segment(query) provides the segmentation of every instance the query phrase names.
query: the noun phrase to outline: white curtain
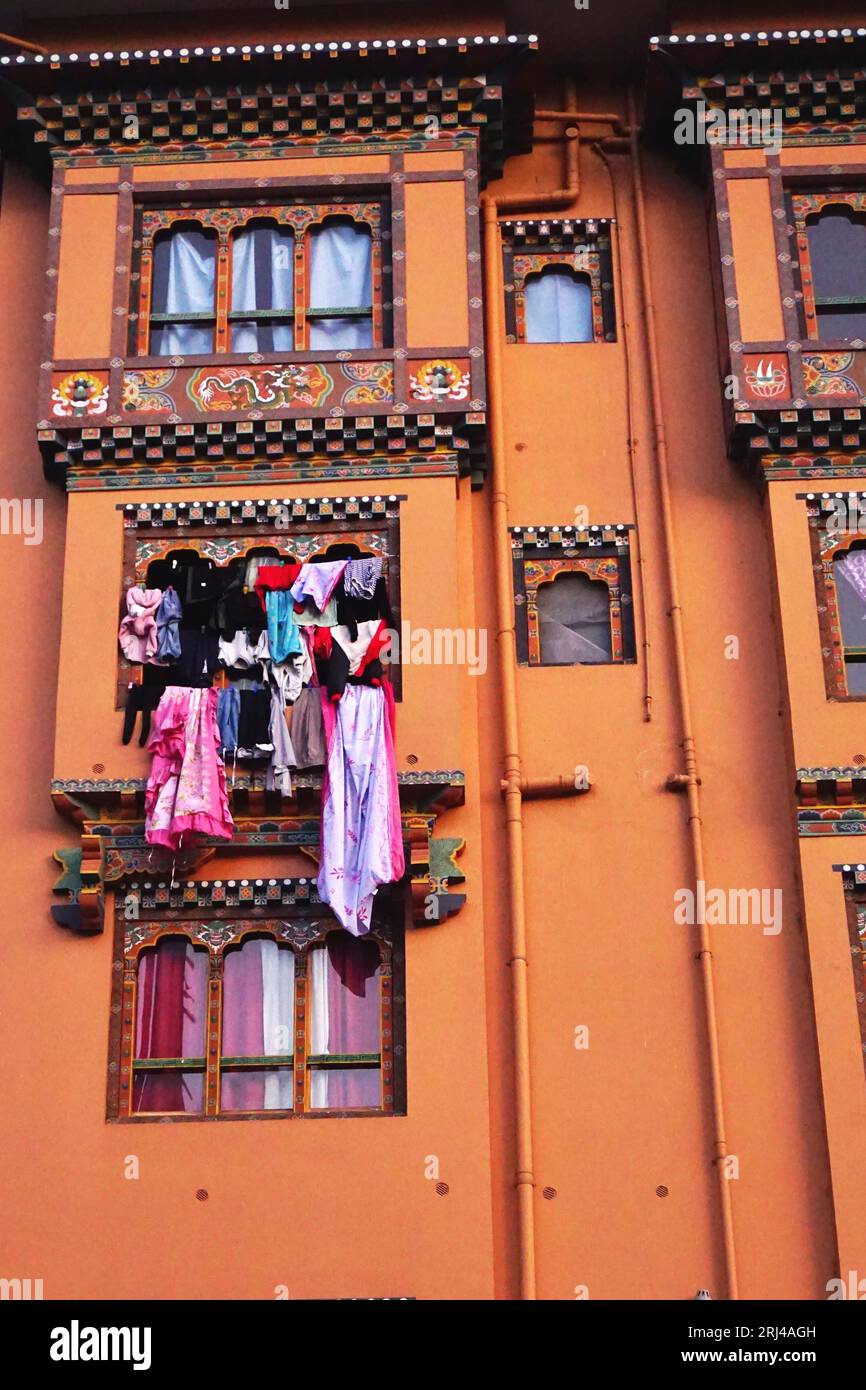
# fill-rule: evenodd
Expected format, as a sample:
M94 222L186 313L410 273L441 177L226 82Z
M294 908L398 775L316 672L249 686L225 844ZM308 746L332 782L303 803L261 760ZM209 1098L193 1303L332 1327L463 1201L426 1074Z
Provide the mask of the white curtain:
M232 312L256 309L293 309L293 271L294 237L291 231L273 227L245 228L234 235L232 246ZM294 345L292 324L269 324L234 320L231 329L231 344L233 352L290 352Z
M310 266L309 308L318 309L349 307L371 307L372 300L371 236L368 230L360 226L337 223L328 223L311 231L309 244ZM334 318L322 320L310 319L310 349L332 350L371 347L372 343L372 319Z
M326 948L311 951L308 958L311 975L311 1014L310 1053L328 1055L329 1029L328 984L329 966L328 952ZM310 1090L310 1105L312 1109L327 1108L330 1073L325 1069L314 1067L311 1071Z
M262 940L256 943L261 949L262 972L263 1028L263 1056L291 1056L293 1052L294 1012L294 952L288 949L281 949L274 940ZM293 1071L289 1069L280 1069L265 1076L264 1109L292 1109L294 1088Z
M525 287L525 341L532 343L560 343L593 341L591 288L588 282L564 268L550 268L527 280Z
M154 257L154 290L152 312L181 316L193 313L214 313L215 294L216 238L196 229L184 230L177 229L157 242ZM151 334L151 354L162 356L211 352L214 344L214 324L173 323L154 325Z

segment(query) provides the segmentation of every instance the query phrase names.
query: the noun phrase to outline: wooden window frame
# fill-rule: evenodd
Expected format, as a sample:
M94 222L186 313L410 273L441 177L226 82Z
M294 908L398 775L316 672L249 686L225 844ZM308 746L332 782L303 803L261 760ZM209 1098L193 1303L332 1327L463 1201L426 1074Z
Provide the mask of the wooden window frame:
M213 314L159 316L161 322L205 321L214 324L213 354L249 360L250 353L235 353L231 347L231 322L270 317L292 323L294 343L292 353L309 352L309 320L348 317L370 317L372 324L372 349L389 347L393 327L385 315L383 288L383 235L387 222L387 202L383 195L371 200L348 202L298 200L262 205L179 207L137 207L135 212L133 284L137 280L130 322L128 349L130 360L154 357L150 350L154 247L156 237L186 223L203 231L215 231L217 239ZM328 309L309 305L309 232L335 217L347 218L371 231L371 304L369 313L352 308ZM232 311L231 300L233 234L250 223L263 221L294 230L293 305L292 310ZM323 359L335 356L335 351L322 350Z
M503 270L506 294L505 304L506 342L526 344L526 281L530 276L542 273L549 267L564 267L587 279L590 283L593 332L592 339L568 344L543 344L547 346L586 346L591 343L616 341L616 325L612 286L612 261L609 239L569 246L555 242L537 249L516 245L508 235L503 235Z
M866 892L859 888L846 888L845 894L847 923L854 979L854 990L863 1056L864 1070L866 1070Z
M124 531L123 570L118 623L126 616L126 592L133 585L144 586L149 565L174 551L189 550L225 568L231 561L263 547L274 547L282 557L304 560L322 556L334 545L354 544L364 553L381 557L393 621L398 634L401 630L400 542L399 516L383 517L369 521L293 522L289 529L211 525L191 532L188 527L166 526L142 532L130 527ZM125 709L128 685L142 683L143 666L129 661L118 648L115 709ZM402 643L398 656L388 667L395 700L402 700Z
M856 541L866 541L866 535L859 532L831 532L821 524L822 518L820 511L814 517L810 517L810 534L823 665L827 698L835 701L858 702L866 701L866 694L848 693L846 658L847 649L844 644L835 578L835 559L849 551ZM862 656L866 663L866 648Z
M148 1123L369 1117L405 1114L405 970L403 929L395 920L375 922L368 935L380 948L380 1052L349 1057L314 1056L307 1050L311 1018L309 952L325 948L327 935L343 930L331 915L323 913L303 918L241 918L229 908L221 915L212 912L204 916L128 922L117 912L108 1087L107 1119L124 1123ZM226 953L249 937L269 937L295 954L294 1009L294 1051L290 1066L294 1076L294 1110L219 1112L220 1080L227 1063L221 1052L223 973ZM140 955L166 937L183 938L208 952L208 976L204 1033L205 1057L194 1059L154 1059L163 1063L177 1060L176 1070L200 1070L204 1077L203 1104L201 1112L133 1112L134 1072L158 1068L135 1063L136 992ZM309 1105L310 1077L318 1069L336 1070L356 1066L379 1067L382 1079L382 1106L351 1109L312 1109ZM261 1068L263 1063L246 1057L241 1064Z
M628 549L606 545L591 548L585 554L571 555L530 552L514 558L517 660L519 664L535 667L574 667L587 665L602 666L629 664L636 660L635 649L633 602ZM544 662L541 657L540 627L538 617L538 592L541 587L568 573L584 573L592 580L604 582L609 590L611 661L594 663L568 662Z
M866 217L866 191L791 193L791 206L799 266L799 277L802 294L804 337L813 342L822 342L818 313L820 307L841 307L860 306L866 314L866 297L845 296L819 302L814 293L814 278L808 236L808 219L833 206L843 206ZM839 339L827 340L835 343Z

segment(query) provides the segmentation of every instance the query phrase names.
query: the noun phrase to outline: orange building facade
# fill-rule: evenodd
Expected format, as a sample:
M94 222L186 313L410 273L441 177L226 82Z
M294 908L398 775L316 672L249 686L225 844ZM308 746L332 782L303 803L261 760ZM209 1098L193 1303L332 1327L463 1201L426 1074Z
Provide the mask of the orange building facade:
M6 1121L0 1278L41 1280L45 1298L694 1299L825 1299L839 1281L866 1296L862 1155L866 1134L866 875L856 843L866 824L859 550L866 470L866 33L750 13L716 36L684 14L641 39L630 82L557 53L554 38L493 9L428 30L383 8L363 15L201 15L152 20L41 22L0 45L5 150L0 227L5 474L3 592L15 658L6 693L4 860L7 894L1 1021ZM234 832L163 850L147 839L150 750L121 736L129 690L153 685L147 664L117 644L129 588L154 586L159 563L251 578L249 560L320 563L347 555L381 560L390 606L402 876L379 888L367 938L351 940L318 892L324 775L315 763L275 789L259 761L225 763ZM282 1003L289 1041L237 1050L239 959L262 941L291 972ZM144 1046L147 981L176 948L197 979L173 1051ZM369 293L317 303L316 236L335 226L364 240ZM241 297L242 238L260 229L286 254L292 290L284 302ZM322 970L351 1021L360 991L338 973L341 950L368 953L362 1022L322 1041ZM207 305L172 299L169 245L203 258ZM731 113L755 110L745 139Z

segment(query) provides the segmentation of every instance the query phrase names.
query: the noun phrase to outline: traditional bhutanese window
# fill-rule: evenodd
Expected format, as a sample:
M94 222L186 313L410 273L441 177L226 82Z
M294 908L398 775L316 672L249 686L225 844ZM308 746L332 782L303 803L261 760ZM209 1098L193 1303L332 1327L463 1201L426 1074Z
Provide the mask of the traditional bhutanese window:
M588 342L593 341L592 302L590 277L577 274L567 267L550 266L526 278L525 285L524 325L524 341L528 343L555 343Z
M133 940L126 952L124 987L128 1023L134 1032L131 1069L121 1066L115 1113L121 1118L160 1116L212 1118L247 1116L365 1113L390 1113L395 1109L393 1077L392 950L389 940L373 931L361 939L322 923L308 923L297 933L289 923L265 931L255 922L233 924L184 922L135 931L133 937L157 936L155 942ZM300 951L297 942L306 936L313 939Z
M792 200L798 247L806 336L823 341L866 340L866 192L825 194L794 194Z
M846 690L848 694L866 696L866 547L856 545L832 558L838 621L841 629Z
M616 332L612 277L611 240L612 224L604 220L555 220L502 223L507 342L560 343L615 341Z
M590 527L513 528L511 533L514 574L517 655L520 662L535 665L617 664L635 660L634 628L629 559L629 532L626 526Z
M226 353L276 355L300 351L329 352L385 346L390 327L382 296L383 204L322 204L204 209L141 209L137 215L137 302L131 315L130 353L144 358Z
M820 640L820 651L827 697L834 700L866 700L866 542L862 520L866 512L866 493L797 494L807 505L810 545Z

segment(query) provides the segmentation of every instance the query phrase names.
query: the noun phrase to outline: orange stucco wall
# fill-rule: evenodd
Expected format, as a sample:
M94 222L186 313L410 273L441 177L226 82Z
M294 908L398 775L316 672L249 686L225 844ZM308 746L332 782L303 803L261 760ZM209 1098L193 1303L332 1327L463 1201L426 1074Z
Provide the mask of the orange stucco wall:
M778 340L785 337L774 238L770 188L768 180L754 178L728 180L728 196L741 334L743 342Z
M61 223L61 248L57 282L57 298L54 355L58 359L74 357L87 358L108 356L111 344L117 210L117 197L112 194L82 194L64 201Z
M43 482L33 431L42 326L47 196L16 166L6 171L0 231L0 406L8 423L6 490L46 499L44 544L1 539L0 611L14 615L16 678L6 686L1 819L7 899L0 978L0 1041L7 1117L0 1169L7 1210L0 1239L0 1274L43 1277L46 1298L270 1298L280 1284L294 1297L406 1294L428 1299L516 1296L510 989L490 494L447 479L400 479L403 617L416 626L484 629L488 640L488 671L407 666L398 717L397 766L466 771L466 805L442 817L439 834L465 837L466 905L457 917L406 939L408 1113L405 1117L267 1123L107 1125L104 1119L113 922L101 937L74 940L50 921L51 851L75 838L47 801L50 778L141 777L148 762L135 743L122 748L114 692L121 547L119 501L168 495L165 488L63 496ZM576 216L617 216L623 279L618 343L505 346L503 391L511 525L567 523L583 508L592 522L638 523L633 563L639 660L631 666L520 669L518 691L524 772L542 779L589 767L590 795L524 805L539 1296L672 1300L722 1288L721 1244L696 929L674 923L674 893L691 882L685 801L664 787L682 763L628 165L615 157L616 203L604 164L584 145ZM791 789L795 756L833 765L859 749L857 708L825 705L805 518L788 485L772 485L768 503L725 456L703 191L683 180L667 158L646 159L647 207L688 661L700 758L708 884L782 889L784 929L771 937L756 926L718 927L713 938L729 1148L740 1164L731 1192L743 1298L819 1299L839 1267L865 1267L855 1156L862 1153L864 1092L850 972L842 977L844 909L828 843L795 846ZM469 332L463 183L406 183L409 343L461 345ZM65 201L61 308L64 355L107 355L111 294L74 283L82 259L109 290L114 250L111 196L80 194ZM759 178L731 185L744 338L782 336L766 186ZM559 187L561 151L541 142L534 154L511 159L497 193ZM301 873L296 859L219 854L197 877ZM292 496L346 495L367 485L291 484ZM579 106L623 107L623 91L579 92ZM628 320L634 419L629 421L623 320ZM226 485L172 492L178 498L231 496ZM451 1191L441 1198L426 1175L432 1155ZM273 488L237 484L238 497L273 496ZM125 1180L125 1159L135 1154L142 1176ZM589 1028L589 1047L575 1048L578 1027ZM553 85L538 104L560 105Z

